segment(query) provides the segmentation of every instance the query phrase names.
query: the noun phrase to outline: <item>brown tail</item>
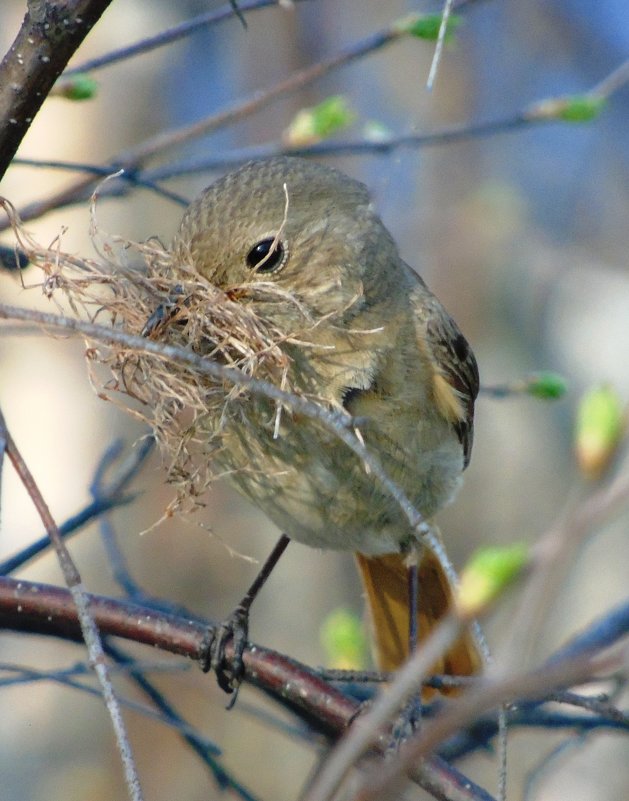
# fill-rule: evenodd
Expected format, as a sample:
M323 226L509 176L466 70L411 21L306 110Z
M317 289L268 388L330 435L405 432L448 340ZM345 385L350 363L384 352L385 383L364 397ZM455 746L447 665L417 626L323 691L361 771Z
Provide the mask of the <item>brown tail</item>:
M374 557L368 557L356 552L356 558L366 592L373 630L376 658L379 669L387 671L396 669L409 657L409 628L408 569L403 554L393 554ZM448 610L453 598L452 587L438 560L428 549L424 549L419 566L419 591L417 621L420 642L424 638ZM433 669L434 674L460 675L465 676L479 672L482 662L477 646L469 632L465 632Z

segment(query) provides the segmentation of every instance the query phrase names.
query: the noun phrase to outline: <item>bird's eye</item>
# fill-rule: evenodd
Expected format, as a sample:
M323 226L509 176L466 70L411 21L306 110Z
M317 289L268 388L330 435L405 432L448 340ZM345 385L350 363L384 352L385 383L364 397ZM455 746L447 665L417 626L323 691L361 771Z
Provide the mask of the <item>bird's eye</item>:
M249 252L246 258L247 265L250 269L255 270L260 273L269 274L277 271L284 265L286 258L286 251L284 246L281 241L277 241L273 236L259 241Z

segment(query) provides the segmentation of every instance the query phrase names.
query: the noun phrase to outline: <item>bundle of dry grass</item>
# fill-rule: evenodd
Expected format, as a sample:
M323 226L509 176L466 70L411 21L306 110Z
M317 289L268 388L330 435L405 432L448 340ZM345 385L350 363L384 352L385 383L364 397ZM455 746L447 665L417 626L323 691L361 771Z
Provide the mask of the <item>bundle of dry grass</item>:
M96 223L94 200L91 212L91 235L98 257L88 259L63 252L61 236L48 247L43 247L28 234L12 206L5 200L1 203L11 220L18 246L44 274L43 282L34 283L67 314L68 305L72 313L91 322L168 345L178 346L287 389L288 359L280 344L288 338L255 313L255 305L243 302L241 287L222 291L186 265L177 263L168 250L157 240L139 243L112 236L103 236ZM203 495L213 477L212 456L221 445L221 425L232 402L248 391L228 380L213 379L166 354L147 353L126 345L88 341L86 349L90 378L100 398L117 403L150 426L168 462L168 480L176 489L176 498L168 511L189 510L203 503Z

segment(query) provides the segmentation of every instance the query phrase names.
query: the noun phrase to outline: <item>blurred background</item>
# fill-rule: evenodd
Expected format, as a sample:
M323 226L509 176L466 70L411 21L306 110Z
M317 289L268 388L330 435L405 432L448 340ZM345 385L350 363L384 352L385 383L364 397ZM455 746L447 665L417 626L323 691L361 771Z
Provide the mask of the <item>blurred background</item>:
M458 322L478 357L483 385L501 384L545 368L565 375L570 393L555 405L520 396L504 400L480 397L474 455L460 497L438 518L450 555L459 567L479 544L534 540L555 520L581 483L572 456L572 421L581 392L606 381L629 399L629 88L616 92L600 118L588 124L555 123L427 147L403 147L389 154L330 156L327 161L368 184L404 258L418 270ZM356 119L338 138L359 140L373 123L394 134L433 132L484 121L510 119L535 101L592 89L627 58L629 50L629 10L621 0L561 0L488 0L466 4L454 43L446 47L434 89L425 89L434 44L409 37L373 52L220 131L161 155L151 166L220 157L239 148L278 143L297 111L343 94ZM246 31L235 17L163 48L94 72L100 87L96 99L81 104L51 97L40 112L19 153L21 157L102 164L152 135L210 115L374 33L407 12L439 10L429 2L309 0L251 12ZM12 433L59 523L89 501L88 485L104 449L117 437L131 448L144 431L121 411L95 397L87 379L81 342L36 335L15 337L6 327L0 340L0 403ZM262 560L278 535L274 527L224 485L215 485L202 516L170 521L145 533L172 499L157 454L135 483L141 498L112 517L134 576L145 590L217 619L229 614L258 569L226 548ZM69 801L126 797L109 721L100 700L49 682L0 688L0 796L11 801ZM155 678L184 716L224 750L224 764L261 799L294 799L318 757L313 745L260 719L258 712L271 706L245 686L232 713L214 682L194 667ZM253 608L251 638L314 666L328 659L318 635L323 619L341 606L361 614L360 590L351 557L292 546ZM539 659L626 595L629 560L625 516L601 529L580 552L552 606L532 658ZM601 734L567 751L537 782L528 797L548 801L625 801L629 787L626 736ZM221 796L209 774L174 732L131 712L127 716L147 799L207 799ZM72 65L149 36L218 3L116 0L93 30ZM182 213L181 206L142 189L99 205L101 227L136 241L154 235L169 242ZM9 469L3 477L0 556L10 555L42 534L34 510ZM43 670L70 666L86 658L79 648L38 638L1 634L0 662ZM63 249L91 255L87 202L31 220L27 226L41 243L51 243L64 228ZM67 172L15 165L0 184L0 192L19 208L64 186L76 176ZM513 800L522 797L526 779L561 736L520 731L511 736L509 782ZM119 594L95 526L73 539L72 550L91 592ZM41 276L28 269L21 275L0 273L2 301L55 311L36 286ZM0 48L9 49L27 4L5 0L0 7ZM199 170L164 185L190 200L221 171ZM20 572L25 578L61 583L55 558L49 553ZM483 755L460 767L495 792L495 760ZM514 611L508 602L486 625L490 645L498 649Z

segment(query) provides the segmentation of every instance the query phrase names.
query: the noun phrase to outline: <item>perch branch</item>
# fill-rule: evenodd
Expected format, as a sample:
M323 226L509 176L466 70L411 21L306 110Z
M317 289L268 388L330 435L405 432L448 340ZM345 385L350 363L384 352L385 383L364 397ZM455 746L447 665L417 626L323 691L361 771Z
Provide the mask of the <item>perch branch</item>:
M244 651L245 680L259 688L291 710L315 729L328 737L339 738L360 709L358 701L345 696L297 661L257 645L248 645ZM205 623L155 611L148 607L88 594L90 610L102 635L113 635L198 660L209 628ZM82 640L76 608L69 592L63 588L0 577L0 628L55 636L74 641ZM413 779L437 798L449 801L492 801L488 795L441 759L436 757L425 761ZM234 654L230 642L226 647L228 659ZM380 749L386 747L386 736Z

